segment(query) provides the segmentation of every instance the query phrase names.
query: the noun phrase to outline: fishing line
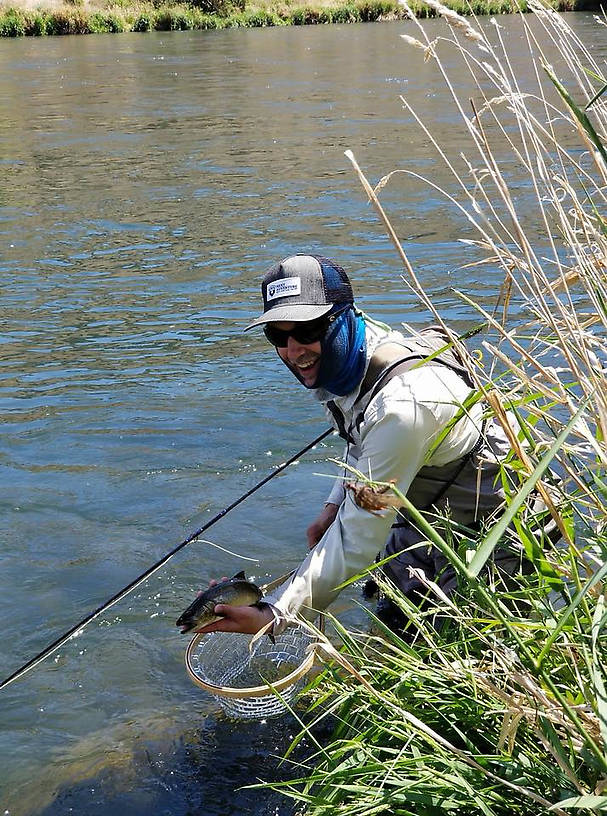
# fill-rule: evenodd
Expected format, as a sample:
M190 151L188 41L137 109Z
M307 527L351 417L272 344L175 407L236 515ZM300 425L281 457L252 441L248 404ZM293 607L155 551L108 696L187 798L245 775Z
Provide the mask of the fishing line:
M271 473L217 514L203 526L171 550L135 579L75 625L55 640L44 649L0 683L0 689L4 688L28 672L61 647L64 643L77 634L102 613L121 600L162 567L178 552L200 536L204 532L268 482L333 432L333 428L329 428L285 462L276 467Z

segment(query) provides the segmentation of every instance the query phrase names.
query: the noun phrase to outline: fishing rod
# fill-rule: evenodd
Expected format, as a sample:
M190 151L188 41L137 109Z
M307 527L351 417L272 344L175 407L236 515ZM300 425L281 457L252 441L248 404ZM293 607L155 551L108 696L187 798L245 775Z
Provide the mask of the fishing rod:
M59 637L0 683L0 689L4 688L28 672L58 649L73 636L109 608L121 600L144 581L161 568L176 554L268 482L333 432L333 428L329 428L269 474L229 505L220 511L208 522L167 553L144 572L122 589Z

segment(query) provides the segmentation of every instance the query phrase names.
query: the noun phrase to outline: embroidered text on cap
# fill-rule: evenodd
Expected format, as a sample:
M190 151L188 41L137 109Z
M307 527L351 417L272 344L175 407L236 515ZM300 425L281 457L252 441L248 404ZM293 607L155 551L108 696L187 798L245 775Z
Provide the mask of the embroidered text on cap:
M267 289L266 296L267 302L278 298L294 296L301 294L301 279L298 277L291 277L277 280L268 284Z

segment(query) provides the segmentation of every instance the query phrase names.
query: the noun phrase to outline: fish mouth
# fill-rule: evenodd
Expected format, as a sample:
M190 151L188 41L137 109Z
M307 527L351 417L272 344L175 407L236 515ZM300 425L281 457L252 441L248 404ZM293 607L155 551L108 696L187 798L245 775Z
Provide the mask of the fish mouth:
M180 618L178 618L175 624L176 626L181 627L180 632L184 634L194 629L196 625L196 623L192 618L188 618L182 615Z

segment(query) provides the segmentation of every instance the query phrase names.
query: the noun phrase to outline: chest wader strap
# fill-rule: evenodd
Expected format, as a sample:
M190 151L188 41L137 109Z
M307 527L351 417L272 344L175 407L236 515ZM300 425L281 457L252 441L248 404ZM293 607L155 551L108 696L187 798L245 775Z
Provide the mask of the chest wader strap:
M380 371L378 380L368 376L375 373L372 358L366 375L363 381L357 401L358 402L371 391L370 395L363 409L358 412L350 428L346 428L344 417L341 411L333 400L327 402L326 405L334 419L340 436L350 444L356 444L352 434L353 427L358 431L364 418L364 414L371 401L392 378L413 368L418 361L425 359L427 355L417 355L399 359Z
M336 405L332 399L325 404L331 413L335 422L340 437L341 437L349 444L354 444L354 441L350 434L346 428L343 414Z
M333 417L340 436L349 444L356 444L352 434L353 428L358 432L364 418L364 413L373 399L391 379L414 368L420 362L426 360L432 364L439 364L453 371L472 389L474 384L459 355L445 343L446 336L433 327L423 332L417 348L407 353L401 344L388 343L378 348L371 358L355 404L359 403L367 396L364 406L356 415L350 427L346 428L344 417L334 400L328 401L326 405Z
M327 407L332 415L340 436L349 444L356 444L352 434L353 427L358 432L364 418L364 413L373 399L391 379L414 368L418 362L426 360L430 363L439 364L453 371L472 389L474 384L463 362L454 349L442 347L449 344L448 338L442 331L433 327L426 332L427 344L418 351L403 356L403 347L398 344L388 343L378 349L372 357L360 389L357 403L368 395L363 408L357 414L350 428L346 428L344 416L333 400L326 403ZM459 465L449 479L441 486L436 494L420 512L426 512L440 501L455 482L475 453L482 447L485 427L484 420L477 442L459 461ZM408 526L410 521L404 520L393 523L392 528L400 528ZM428 339L434 334L434 344Z

